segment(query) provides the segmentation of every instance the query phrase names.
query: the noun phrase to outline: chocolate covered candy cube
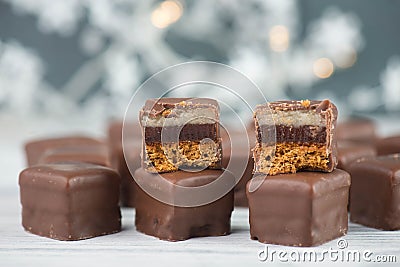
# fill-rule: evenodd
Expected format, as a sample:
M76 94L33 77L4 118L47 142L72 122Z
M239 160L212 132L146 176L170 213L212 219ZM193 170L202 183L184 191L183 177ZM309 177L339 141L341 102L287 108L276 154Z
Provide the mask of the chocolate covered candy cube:
M101 141L90 137L84 136L80 136L68 136L55 138L41 139L29 141L25 146L26 155L28 166L32 166L38 163L41 158L46 151L50 149L60 148L64 148L72 146L89 145L101 145L102 143Z
M45 151L39 159L37 164L43 164L65 162L79 162L95 164L108 167L111 165L108 151L108 147L104 144L90 144L72 145L72 144L65 147L61 147L51 148Z
M347 205L350 182L350 176L347 172L337 169L330 173L316 172L299 172L295 174L285 174L273 176L267 176L255 191L250 192L252 180L247 183L247 195L249 203L250 220L250 234L252 239L265 243L292 246L315 246L346 234L348 227Z
M58 164L35 165L24 170L19 175L20 194L22 209L22 224L25 230L34 234L58 240L80 240L118 232L121 228L121 220L120 209L118 205L120 180L119 176L114 170L97 165L81 163L64 163Z
M391 155L365 158L356 161L350 166L349 171L351 175L352 181L350 192L350 221L378 229L389 230L395 230L400 229L400 154Z
M136 229L141 232L164 240L173 241L185 240L193 237L216 236L226 235L230 233L230 219L233 208L233 189L227 193L217 196L216 200L198 206L182 205L179 206L172 204L180 202L186 198L190 201L196 201L196 198L201 198L205 196L200 194L212 194L212 191L201 193L197 195L189 193L189 195L181 191L177 191L174 186L181 186L190 188L203 186L213 182L221 176L224 171L218 170L205 170L197 172L190 172L180 171L160 174L162 179L165 179L165 183L158 183L159 178L158 174L148 172L141 167L134 174L139 184L157 191L161 194L168 200L169 204L156 199L145 192L142 188L138 188L136 196L136 216L135 221ZM233 187L234 181L233 176L228 176L226 181Z
M367 118L360 118L355 117L342 121L337 124L336 136L337 134L337 140L344 141L350 141L364 143L373 143L377 136L376 133L376 127L374 121Z
M254 140L249 140L253 137L249 135L249 139L245 136L248 132L240 132L239 131L230 133L230 136L226 135L226 138L223 137L222 147L223 151L222 156L222 165L226 170L229 166L229 169L235 177L236 183L234 190L234 202L235 206L242 207L248 207L248 203L246 193L246 186L247 182L251 179L253 175L252 170L253 172L254 162L251 151L251 147L254 146Z
M124 153L122 140L123 128L123 122L118 120L112 120L108 126L108 136L107 140L110 160L112 168L116 170L120 174L121 180L120 204L125 207L135 207L135 199L136 183L131 173L132 173L141 166L141 160L140 155L142 147L142 138L140 125L133 123L125 123L124 132L125 130L125 154ZM129 162L130 170L128 166L127 161ZM125 155L128 157L125 159Z
M337 168L348 171L350 164L360 158L367 157L376 156L377 152L373 144L371 144L349 141L338 141L338 163Z
M378 155L388 155L393 154L400 153L400 135L395 135L393 136L386 137L384 138L378 139L376 143L377 151Z

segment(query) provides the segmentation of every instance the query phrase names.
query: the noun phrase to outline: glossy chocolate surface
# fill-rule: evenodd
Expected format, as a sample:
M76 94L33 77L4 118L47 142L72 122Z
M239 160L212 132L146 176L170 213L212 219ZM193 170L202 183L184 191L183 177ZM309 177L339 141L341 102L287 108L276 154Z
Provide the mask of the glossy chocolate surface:
M311 246L318 245L343 235L347 232L348 225L347 208L348 194L350 182L350 176L347 172L340 170L335 170L331 173L311 172L299 172L295 174L285 174L273 176L267 176L263 182L257 190L249 193L250 181L247 186L247 195L249 203L250 219L250 230L251 238L266 243L293 246Z
M375 123L371 120L367 118L350 118L346 120L339 122L337 126L336 132L338 140L345 140L363 142L373 142L376 138L376 128Z
M177 108L198 107L213 107L218 108L218 103L216 100L208 98L162 98L158 99L148 99L145 104L140 115L141 119L144 113L150 117L156 117L162 115L166 110L171 109ZM171 114L165 114L166 117Z
M230 233L230 218L233 207L233 190L217 200L205 205L194 207L179 207L166 204L153 198L139 188L136 197L136 217L135 221L136 229L141 232L164 240L173 241L185 240L193 237L226 235ZM207 184L216 180L223 172L219 170L204 170L204 171L193 173L181 171L161 174L164 179L171 183L187 187L195 187ZM140 167L135 173L135 177L148 186L152 186L156 174L149 173ZM163 192L172 199L181 198L167 182L158 189Z
M20 194L22 209L22 224L26 231L42 236L60 240L79 240L117 232L121 230L121 218L118 204L120 179L118 174L111 169L97 165L81 163L66 163L64 164L56 164L36 165L22 171L19 176Z
M122 121L115 120L110 122L108 129L108 138L109 156L111 163L111 167L117 171L120 175L121 179L120 205L126 207L135 207L135 198L136 184L130 172L127 164L125 158L122 145L122 129L123 125ZM140 154L142 147L142 142L141 129L139 124L131 123L126 123L125 126L127 128L125 133L127 138L125 141L126 147L127 161L129 161L133 173L141 164Z
M238 131L239 132L232 132L229 137L228 135L222 136L223 140L222 145L223 154L222 161L222 165L225 170L230 162L231 168L235 177L236 183L234 190L234 205L241 207L248 207L248 203L246 193L246 185L248 181L252 178L253 174L254 160L252 156L251 149L254 145L254 136L249 136L249 146L247 146L247 137L243 135L247 134L247 132L243 133ZM244 161L248 164L243 168L236 168L236 166L240 166ZM230 146L235 146L235 151L233 154Z
M351 165L349 171L352 178L352 183L350 191L350 221L378 229L389 230L396 230L400 228L400 154L393 155L365 158L358 160Z
M99 140L90 137L82 136L68 136L56 138L43 139L33 140L25 144L25 148L26 152L28 166L32 166L38 163L38 162L43 155L48 149L63 148L71 146L88 145L100 145L104 143Z
M350 164L358 159L365 157L369 157L376 156L377 152L375 148L372 144L368 144L364 143L348 141L338 141L338 164L337 168L348 171Z
M280 101L277 101L269 103L268 102L268 107L273 110L287 111L306 110L314 110L319 113L326 111L328 109L332 109L335 115L337 115L337 110L335 106L328 100L319 101L319 100L284 100Z
M43 154L38 161L38 164L44 164L62 162L79 162L95 164L110 167L111 163L110 162L108 149L105 144L99 144L93 145L86 144L82 145L71 145L67 147L62 147L54 148L46 150Z
M377 151L378 151L378 155L387 155L391 154L400 153L400 135L395 135L397 136L392 136L384 138L378 139L376 143Z

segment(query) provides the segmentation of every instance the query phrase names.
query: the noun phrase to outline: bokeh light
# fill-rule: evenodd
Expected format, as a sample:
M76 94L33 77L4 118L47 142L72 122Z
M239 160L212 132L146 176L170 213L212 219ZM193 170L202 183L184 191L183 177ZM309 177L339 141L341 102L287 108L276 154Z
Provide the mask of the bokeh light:
M154 26L161 29L167 27L172 24L179 20L182 15L183 11L183 8L181 3L177 1L168 0L163 2L152 12L151 17L151 21Z
M355 49L351 47L348 47L342 51L344 52L342 53L336 57L334 61L335 65L339 67L340 68L349 68L353 66L356 63L357 59L357 52Z
M324 79L329 77L333 74L334 70L334 66L332 62L329 58L320 58L315 61L314 60L313 69L313 74L319 78Z
M289 46L290 36L288 28L282 25L275 25L270 29L269 34L269 41L270 47L273 51L278 52L283 52L287 50Z

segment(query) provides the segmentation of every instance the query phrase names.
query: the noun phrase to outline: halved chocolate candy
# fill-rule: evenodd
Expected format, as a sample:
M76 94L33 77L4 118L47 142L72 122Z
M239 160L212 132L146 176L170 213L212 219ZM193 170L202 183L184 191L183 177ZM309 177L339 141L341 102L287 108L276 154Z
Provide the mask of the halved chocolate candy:
M151 99L147 100L140 113L140 121L142 128L144 144L143 153L143 168L150 172L170 172L185 168L204 169L206 168L217 169L221 168L221 140L219 130L219 107L216 100L205 98L162 98L160 99Z
M337 166L336 149L336 141L334 132L337 118L337 109L335 105L328 100L320 101L312 101L304 100L302 101L278 101L257 106L254 113L254 117L257 134L257 142L254 151L254 155L255 165L254 172L257 173L273 175L284 173L293 173L302 170L331 172Z

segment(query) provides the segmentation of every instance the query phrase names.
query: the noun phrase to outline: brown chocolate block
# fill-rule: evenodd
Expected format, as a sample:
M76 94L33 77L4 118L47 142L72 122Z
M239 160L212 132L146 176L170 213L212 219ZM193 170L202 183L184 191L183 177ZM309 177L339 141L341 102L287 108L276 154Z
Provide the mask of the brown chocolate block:
M49 149L61 148L66 147L72 146L89 145L101 145L102 143L101 141L90 137L82 136L67 136L64 137L34 140L27 143L25 145L26 154L27 158L28 166L32 166L38 163L39 160L45 152Z
M121 196L120 194L121 205L127 207L135 207L135 196L137 188L137 184L132 175L137 169L141 167L141 163L140 152L142 147L142 143L136 141L126 142L126 159L124 158L122 152L118 155L122 156L119 160L118 170L121 176ZM129 166L128 168L127 162L129 162Z
M20 194L22 209L22 224L25 230L34 234L59 240L80 240L117 232L121 230L121 222L120 209L118 205L120 180L119 175L111 169L97 165L82 163L67 163L63 164L56 164L36 165L23 170L19 175Z
M117 170L121 177L121 181L120 204L125 207L135 207L135 192L137 185L132 176L125 159L122 144L122 128L123 124L122 121L114 120L109 124L108 133L108 143L111 162L111 165L113 169ZM127 140L125 140L127 159L132 169L132 173L141 166L140 154L142 147L142 139L140 125L133 123L127 123L125 127L128 127L125 132Z
M188 168L202 169L206 168L217 169L221 168L221 142L219 130L219 107L216 100L205 98L163 98L159 99L151 99L147 100L139 115L144 142L142 167L151 172L170 172Z
M350 221L378 229L389 230L400 230L400 154L393 155L365 158L358 160L351 165L349 170L352 178L352 184L350 190Z
M247 131L243 133L238 131L230 133L230 137L227 133L225 138L223 137L222 147L223 151L222 156L222 164L223 168L227 168L229 163L231 163L231 170L237 182L234 189L234 205L240 207L248 207L248 203L246 193L246 186L247 182L251 179L253 175L252 170L253 172L254 161L252 156L251 149L254 145L254 137L248 136L249 140L249 144L247 144L247 136L246 138ZM239 165L243 162L248 164L243 168ZM236 150L232 153L231 146L235 146Z
M371 120L367 118L351 118L349 119L338 123L336 131L337 139L343 141L343 140L360 142L365 143L369 143L373 142L376 138L376 128L375 123Z
M301 172L294 174L285 174L273 176L267 176L258 189L249 193L251 180L247 185L247 195L249 203L250 221L250 234L252 239L265 243L293 246L313 246L321 244L346 234L348 227L347 202L350 183L350 176L347 172L337 169L330 173L314 172Z
M392 136L384 138L378 139L376 143L377 151L378 151L378 155L387 155L391 154L400 153L400 135L395 135L397 136Z
M114 119L109 122L108 127L108 142L112 144L113 145L121 145L122 143L123 127L124 125L122 120L120 120ZM141 140L142 137L141 128L139 124L134 122L126 122L125 125L125 137L135 140Z
M316 101L303 100L301 101L279 101L257 106L255 110L254 117L257 134L257 142L254 151L255 166L254 171L256 173L274 175L284 173L293 173L302 170L331 172L337 166L335 130L337 115L337 109L335 105L328 100Z
M232 190L220 198L208 204L194 207L180 207L167 204L155 199L147 194L140 188L138 188L136 199L136 216L135 221L136 229L141 232L164 240L173 241L185 240L193 237L214 236L220 236L230 234L230 219L233 208L233 192ZM195 187L205 185L214 181L224 172L220 170L204 170L199 172L187 172L181 171L159 174L167 181L177 185L188 187ZM150 173L141 168L135 172L135 178L149 186L155 185L154 180L158 174ZM164 186L157 189L165 193L172 201L181 197L168 183Z
M85 144L81 145L71 145L67 147L63 147L51 148L45 151L38 161L38 164L42 164L62 162L79 162L95 164L103 166L110 167L111 163L110 162L108 149L105 144Z
M338 164L337 168L348 171L350 166L352 162L363 157L367 157L376 156L377 153L374 145L365 143L349 141L338 141Z

